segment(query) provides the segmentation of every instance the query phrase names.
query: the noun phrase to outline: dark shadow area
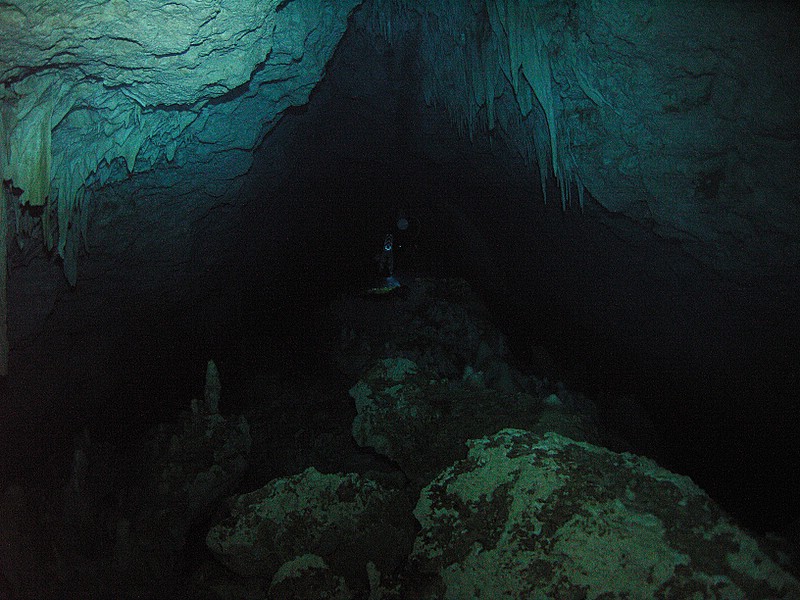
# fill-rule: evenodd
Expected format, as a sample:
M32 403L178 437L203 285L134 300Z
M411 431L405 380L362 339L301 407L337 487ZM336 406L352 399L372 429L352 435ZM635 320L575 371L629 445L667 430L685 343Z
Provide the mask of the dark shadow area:
M309 147L292 186L281 192L289 206L291 252L267 294L255 293L251 306L272 306L272 323L281 323L279 354L294 369L307 372L321 364L317 344L336 336L327 323L313 319L337 293L363 286L374 273L374 258L398 211L420 220L419 233L407 253L397 255L397 276L417 274L466 278L490 308L495 322L508 338L513 359L524 369L590 395L604 410L610 426L625 432L629 440L642 440L637 450L675 471L690 476L743 523L758 530L780 529L796 517L798 506L793 490L798 453L795 431L800 413L793 399L796 389L797 315L784 309L790 301L791 274L755 281L717 275L684 253L678 244L660 239L643 224L629 222L590 203L583 212L542 202L533 179L526 188L502 185L482 155L453 164L424 163L413 154L395 156L395 161L371 167L359 162L358 157L377 154L375 148L353 146L353 161L339 161L322 146L317 155Z

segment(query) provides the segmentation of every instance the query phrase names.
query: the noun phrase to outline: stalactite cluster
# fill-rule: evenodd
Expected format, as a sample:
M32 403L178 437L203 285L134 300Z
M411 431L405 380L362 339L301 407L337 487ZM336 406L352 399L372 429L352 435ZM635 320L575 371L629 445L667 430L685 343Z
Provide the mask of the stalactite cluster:
M538 168L544 197L547 201L546 180L553 175L560 184L562 208L567 209L576 191L578 204L583 207L584 189L578 169L569 149L569 132L562 115L563 109L550 66L551 44L547 33L551 28L542 26L545 22L563 18L563 14L553 14L552 8L520 0L487 0L468 3L451 1L433 4L415 1L382 0L375 3L373 33L385 36L389 43L398 43L416 26L421 28L419 55L423 74L423 92L426 103L444 107L460 133L472 139L478 134L500 130L517 132L519 119L531 119L526 138L513 140L524 156L529 156L533 167ZM513 110L510 103L497 104L501 97L510 90L515 101Z

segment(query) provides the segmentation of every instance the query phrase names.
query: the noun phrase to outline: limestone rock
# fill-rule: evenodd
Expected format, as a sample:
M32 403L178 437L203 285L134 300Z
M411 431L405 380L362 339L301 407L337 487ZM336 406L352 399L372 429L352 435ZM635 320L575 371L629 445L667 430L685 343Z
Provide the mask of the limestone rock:
M476 385L475 381L453 382L433 378L432 374L423 372L412 361L402 358L389 358L378 361L348 392L354 398L357 412L352 429L353 437L359 445L372 448L396 462L411 480L422 487L442 469L464 455L464 443L469 439L484 436L505 427L517 427L539 431L562 431L590 441L601 442L601 434L589 419L576 412L550 410L542 412L542 402L532 395L521 393L506 393Z
M526 431L507 429L491 436L469 442L469 456L443 471L422 493L414 513L422 526L411 557L408 596L422 598L600 598L777 598L788 599L800 597L800 582L782 569L755 539L732 523L690 479L668 472L650 460L573 441L553 433L541 437Z
M348 600L353 597L343 579L333 574L327 564L318 556L311 554L308 554L294 558L280 567L275 575L269 588L269 597L278 600L288 598L299 600Z
M33 0L15 0L0 7L0 39L4 40L0 66L0 102L3 106L0 139L7 150L0 158L1 177L23 191L18 201L38 206L49 202L58 219L43 220L47 248L57 247L70 283L75 284L78 241L87 232L87 189L125 179L138 165L140 172L170 162L188 171L143 184L162 200L164 186L179 194L196 188L197 173L215 173L204 186L207 192L229 188L228 182L248 170L256 146L286 108L306 102L346 27L346 19L359 0L335 3L305 0L291 2L250 0L182 0L167 3L162 0L56 3Z
M180 429L169 435L169 430L164 427L151 443L151 449L158 453L154 459L153 466L159 494L174 497L184 497L191 513L202 513L217 499L227 493L245 471L251 443L249 425L244 417L225 419L219 413L204 416L192 413L185 418Z
M87 428L76 440L71 473L64 487L54 490L36 486L28 490L10 485L0 496L0 597L43 600L73 598L159 597L178 586L178 565L191 526L207 518L213 504L232 490L246 467L250 444L249 429L244 417L225 419L220 414L203 416L186 410L179 424L162 424L145 436L131 453L117 454L102 444L91 443Z
M384 488L372 480L353 474L323 474L311 467L301 474L274 480L262 488L232 499L229 517L211 528L206 537L206 545L225 566L240 575L272 578L281 572L281 566L299 556L314 554L330 566L335 576L342 576L351 587L366 579L366 566L369 561L375 562L382 573L395 571L410 550L411 535L404 528L409 522L404 511L410 509L397 492Z
M343 371L358 375L371 366L374 360L381 356L404 356L438 378L446 377L452 379L461 376L468 365L478 370L486 370L496 363L502 363L506 350L503 336L492 322L488 311L470 285L462 278L416 277L403 282L405 294L392 300L394 310L390 321L381 316L381 309L368 299L344 297L334 304L333 309L342 325L341 345L335 357ZM523 391L523 386L517 385L514 391Z

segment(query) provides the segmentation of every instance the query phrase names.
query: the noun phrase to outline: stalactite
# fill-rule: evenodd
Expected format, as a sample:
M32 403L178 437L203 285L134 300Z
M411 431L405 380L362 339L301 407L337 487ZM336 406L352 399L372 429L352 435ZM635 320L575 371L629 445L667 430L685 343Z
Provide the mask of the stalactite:
M7 257L8 237L7 204L4 188L2 169L0 172L0 377L6 376L8 371L9 345L7 330Z
M7 324L8 307L7 302L7 279L8 269L7 258L9 225L8 225L7 202L5 192L5 174L8 163L9 142L7 132L6 120L8 115L4 105L0 103L0 377L7 377L8 369L9 347Z
M563 130L561 98L553 76L550 56L552 27L544 22L548 17L541 7L526 0L474 0L470 4L454 0L435 4L412 0L377 0L374 4L372 30L386 37L390 45L402 38L394 24L409 20L409 14L421 14L420 57L423 64L422 86L425 103L443 107L459 134L472 140L481 132L494 130L498 119L496 100L501 96L504 85L510 87L522 119L532 115L532 144L541 182L543 197L547 201L547 180L553 176L559 184L562 208L569 206L576 190L579 204L583 205L585 194L575 161L570 155L570 141ZM611 107L607 100L584 76L580 81L593 101ZM524 155L531 144L517 140ZM501 110L513 110L507 103Z

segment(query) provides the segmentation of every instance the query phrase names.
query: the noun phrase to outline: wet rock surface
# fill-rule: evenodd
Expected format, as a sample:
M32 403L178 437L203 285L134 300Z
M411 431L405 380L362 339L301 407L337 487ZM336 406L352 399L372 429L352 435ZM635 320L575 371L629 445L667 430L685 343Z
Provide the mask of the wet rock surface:
M418 484L426 481L464 453L464 440L482 436L512 423L521 428L536 430L543 415L548 419L543 426L549 430L566 430L579 439L600 440L599 429L584 415L564 410L545 409L541 398L525 393L503 393L470 381L435 379L432 374L423 372L412 362L406 359L384 359L366 373L349 392L355 401L357 414L353 422L353 437L359 445L372 448L378 453L395 461L409 478Z
M421 598L513 597L548 598L554 597L793 598L800 594L800 582L784 570L777 555L771 554L750 535L736 526L691 480L662 469L649 459L629 454L618 454L550 432L543 436L508 428L488 437L469 441L469 456L447 468L423 491L414 513L422 525L410 561L409 594Z
M335 365L372 364L356 376L314 370L290 380L268 369L254 369L239 406L248 417L219 414L223 375L211 361L206 371L206 393L173 423L161 425L142 438L132 454L115 454L83 437L77 440L69 482L54 493L9 486L0 501L0 539L4 544L2 591L23 599L83 597L226 599L339 598L367 599L509 597L795 598L800 591L791 543L776 536L758 537L741 528L691 479L668 471L649 458L603 448L628 446L602 419L590 399L508 364L502 336L487 319L463 280L410 279L401 293L366 304L359 294L342 295L328 310L335 322L324 359ZM401 331L396 337L383 319L369 319L365 308L393 315ZM430 299L436 316L435 324L417 315ZM480 365L508 374L493 380ZM23 540L55 539L51 547ZM345 322L347 335L336 337Z

